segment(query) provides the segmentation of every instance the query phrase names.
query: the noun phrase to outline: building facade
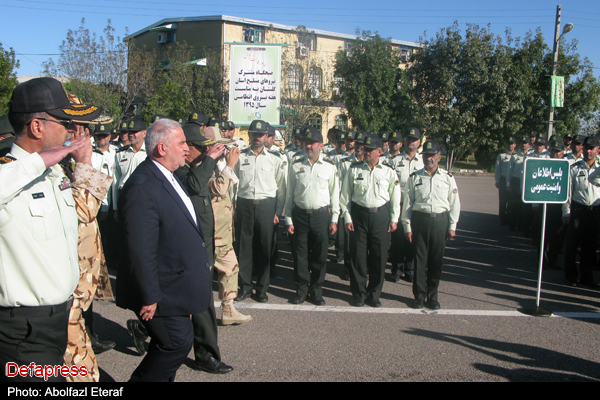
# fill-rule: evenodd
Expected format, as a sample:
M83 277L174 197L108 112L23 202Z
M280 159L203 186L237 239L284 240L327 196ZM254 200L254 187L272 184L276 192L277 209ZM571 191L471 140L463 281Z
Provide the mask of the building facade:
M346 113L346 109L336 96L339 79L334 74L336 52L342 49L347 50L356 37L352 35L285 25L262 21L222 15L212 16L163 19L128 36L124 40L134 39L134 47L154 50L158 58L157 65L168 65L169 48L178 43L185 43L192 48L193 62L199 65L205 65L207 53L218 54L223 65L225 80L229 81L233 77L229 70L231 45L246 44L268 46L281 46L282 50L279 84L280 102L280 122L278 128L284 132L290 132L295 125L309 125L320 129L324 137L330 128L336 125L351 128ZM398 51L400 66L409 62L413 53L421 46L417 43L391 39L392 44ZM246 133L244 124L240 124L237 134L243 137ZM222 118L230 119L226 114Z

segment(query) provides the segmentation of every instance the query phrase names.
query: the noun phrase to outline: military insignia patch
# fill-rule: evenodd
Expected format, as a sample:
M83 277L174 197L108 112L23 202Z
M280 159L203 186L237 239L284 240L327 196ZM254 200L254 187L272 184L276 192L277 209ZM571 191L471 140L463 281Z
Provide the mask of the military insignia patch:
M60 190L63 191L67 189L71 188L71 184L68 178L67 177L63 177L59 187Z

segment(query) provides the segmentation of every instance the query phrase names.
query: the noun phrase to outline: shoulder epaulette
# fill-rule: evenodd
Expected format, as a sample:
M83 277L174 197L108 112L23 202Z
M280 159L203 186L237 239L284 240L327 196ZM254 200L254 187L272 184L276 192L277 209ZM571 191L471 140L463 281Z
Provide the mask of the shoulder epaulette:
M16 161L16 158L12 157L13 156L5 155L7 156L0 157L0 164L6 164L11 162Z
M351 167L355 167L362 164L364 162L362 161L356 161L352 163L351 166Z
M335 165L335 162L329 158L323 158L323 161L329 163L333 165Z
M281 153L280 155L279 151L272 149L268 149L267 152L274 155L278 157L281 157Z
M93 148L93 152L98 153L98 154L103 155L104 153L100 150L97 148Z
M387 168L395 169L394 166L390 165L388 162L384 161L380 164L384 164L382 165L389 167Z
M303 161L303 158L301 157L299 157L293 160L293 164L299 163Z
M341 159L341 162L348 162L350 161L350 157L348 156L349 157L345 157Z
M132 145L129 145L125 146L123 148L119 149L116 151L117 153L122 152L128 150L131 146Z

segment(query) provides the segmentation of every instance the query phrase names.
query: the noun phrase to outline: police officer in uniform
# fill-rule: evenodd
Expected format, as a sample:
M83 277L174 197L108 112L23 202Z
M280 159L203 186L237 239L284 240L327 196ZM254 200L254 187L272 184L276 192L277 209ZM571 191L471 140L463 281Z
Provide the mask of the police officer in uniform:
M279 222L278 216L282 215L285 204L286 186L286 165L283 164L284 158L268 151L264 145L268 134L268 126L266 122L261 120L253 120L249 128L250 146L242 151L234 171L239 180L237 187L236 214L237 221L236 232L237 251L239 263L239 279L240 289L236 301L242 301L251 296L255 301L262 302L268 301L267 291L269 286L271 249L273 225ZM256 271L257 280L254 286L252 281L253 267ZM254 287L255 293L251 293Z
M593 136L584 138L583 159L571 165L570 172L571 185L569 193L569 199L563 206L563 221L568 224L567 241L565 259L565 278L569 286L583 285L596 289L600 287L593 277L593 268L597 265L596 250L600 229L600 187L598 180L600 165L597 160L600 143L598 137ZM577 270L576 257L578 245L581 247L580 256L579 271Z
M525 232L525 227L523 221L524 208L521 193L521 182L523 178L523 170L524 162L529 152L530 146L529 138L525 135L520 141L520 150L511 156L509 179L506 183L509 194L509 223L510 233L518 230Z
M404 143L404 151L391 159L392 164L396 171L400 184L402 194L401 199L401 209L402 203L406 198L407 183L410 175L424 167L422 156L418 154L418 150L421 144L421 133L417 128L411 127L405 132ZM399 224L398 229L392 233L391 259L392 265L392 278L394 282L398 282L401 278L408 282L413 282L414 266L414 251L413 247L406 239L403 225ZM392 139L391 143L395 143Z
M420 309L426 306L431 309L439 309L438 290L441 274L446 241L456 236L456 227L460 213L460 202L456 183L451 174L438 167L441 156L441 149L438 143L433 141L429 141L424 144L423 154L424 168L412 174L408 181L408 186L402 209L402 222L407 240L414 246L415 254L415 274L413 284L414 308Z
M195 111L191 113L190 114L187 120L188 123L194 123L198 125L202 128L202 127L206 126L206 118L204 113L196 111Z
M128 133L128 122L122 122L119 127L118 132L119 137L118 142L117 149L120 150L130 145Z
M508 199L509 193L507 189L507 181L510 170L510 160L515 151L517 145L515 138L511 136L507 139L506 146L507 150L497 156L495 167L495 174L496 188L498 189L499 197L499 214L501 225L508 225L508 205L509 201Z
M129 144L116 152L114 167L115 171L113 183L113 209L117 210L118 197L125 183L138 165L146 159L147 155L145 146L146 124L142 118L136 118L127 124L127 128Z
M294 255L294 280L296 284L296 296L289 301L293 304L302 304L308 296L315 305L326 305L322 295L322 287L325 280L329 235L336 235L339 212L339 180L335 162L322 153L323 138L320 132L314 128L310 128L305 138L306 155L295 160L289 168L288 191L286 206L286 222L288 234L293 235L295 248Z
M397 229L397 224L400 214L400 190L398 178L393 168L380 162L379 158L382 153L382 141L376 134L364 138L364 161L353 163L344 176L340 200L341 212L345 222L345 228L349 231L350 243L350 256L355 262L351 265L350 282L353 299L353 305L359 307L366 303L373 307L380 307L381 303L379 299L384 281L384 276L390 243L390 233Z
M88 153L76 151L89 144L89 138L71 139L77 129L72 119L93 120L101 114L99 107L84 105L72 106L63 87L56 79L45 77L30 80L19 85L14 89L9 105L9 120L16 133L10 152L0 159L0 250L2 257L0 268L4 277L0 281L0 364L4 367L10 361L20 366L29 365L45 366L63 365L68 339L67 333L69 313L73 300L72 296L78 283L80 271L78 261L78 219L70 181L58 162L70 154L75 160L91 166ZM87 169L76 168L74 174L77 181L84 185L91 179ZM14 376L10 381L44 381L32 371L25 376ZM50 375L48 381L66 381L63 376ZM2 372L0 380L5 382L9 379Z

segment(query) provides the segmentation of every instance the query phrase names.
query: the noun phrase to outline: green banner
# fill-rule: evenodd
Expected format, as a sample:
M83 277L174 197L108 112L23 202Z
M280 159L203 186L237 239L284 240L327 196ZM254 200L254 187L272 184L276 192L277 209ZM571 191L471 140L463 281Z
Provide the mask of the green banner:
M560 76L551 76L551 107L563 107L564 103L564 77Z
M524 168L522 184L522 200L526 203L564 203L567 201L570 176L570 166L569 161L562 159L527 158L524 164Z
M249 125L254 119L261 119L273 125L280 125L280 90L281 68L281 46L265 46L249 44L231 44L230 49L230 81L229 104L229 119L238 125Z

